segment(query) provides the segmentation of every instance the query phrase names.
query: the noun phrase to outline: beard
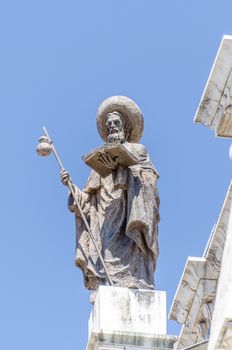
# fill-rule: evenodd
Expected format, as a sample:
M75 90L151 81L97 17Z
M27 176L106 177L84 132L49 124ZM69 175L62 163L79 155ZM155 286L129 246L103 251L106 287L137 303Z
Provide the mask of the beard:
M121 143L125 141L125 134L123 130L122 131L116 132L108 135L108 141L109 143L114 142L119 142Z

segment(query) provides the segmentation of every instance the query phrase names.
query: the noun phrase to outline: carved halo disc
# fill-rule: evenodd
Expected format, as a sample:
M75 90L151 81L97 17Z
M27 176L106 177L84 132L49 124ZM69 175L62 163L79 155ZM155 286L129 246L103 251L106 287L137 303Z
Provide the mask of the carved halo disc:
M144 126L144 122L142 113L140 109L134 101L129 98L125 96L112 96L103 101L100 106L97 113L97 127L100 135L106 143L108 135L106 128L106 118L109 113L116 111L121 113L129 127L130 133L129 131L128 142L138 142L142 135Z

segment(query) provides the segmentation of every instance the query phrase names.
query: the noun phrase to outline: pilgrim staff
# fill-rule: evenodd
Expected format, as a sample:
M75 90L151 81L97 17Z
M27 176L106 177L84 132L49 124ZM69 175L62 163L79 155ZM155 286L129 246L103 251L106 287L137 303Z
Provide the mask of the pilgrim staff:
M70 177L69 175L67 182L67 185L72 195L79 212L84 223L86 227L86 229L91 239L96 250L103 267L105 271L110 285L113 286L113 283L108 271L105 263L96 243L87 220L82 210L80 205L76 194L74 190L74 186ZM46 136L41 136L39 140L39 143L36 149L38 155L42 156L46 156L51 155L52 151L59 165L61 172L62 173L66 172L65 171L64 167L51 139L45 127L43 127L44 132Z

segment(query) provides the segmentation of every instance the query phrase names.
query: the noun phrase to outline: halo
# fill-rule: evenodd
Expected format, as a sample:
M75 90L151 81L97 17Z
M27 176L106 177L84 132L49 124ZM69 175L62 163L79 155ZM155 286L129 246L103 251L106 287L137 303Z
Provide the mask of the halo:
M108 139L108 135L106 127L106 118L108 114L115 111L120 112L123 116L126 122L129 126L129 133L127 141L132 142L138 142L141 137L143 132L144 124L143 116L141 111L135 102L129 98L125 96L113 96L104 100L99 107L97 114L97 125L98 131L102 139L103 139L106 143Z

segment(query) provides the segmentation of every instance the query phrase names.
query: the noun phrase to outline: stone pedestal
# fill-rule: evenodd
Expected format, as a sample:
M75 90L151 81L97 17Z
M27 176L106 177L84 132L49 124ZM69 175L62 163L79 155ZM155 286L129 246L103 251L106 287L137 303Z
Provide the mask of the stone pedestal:
M89 338L86 350L140 350L138 349L150 350L161 349L159 350L172 349L177 337L166 335L166 293L162 291L142 290L115 287L101 286L98 290L94 306L89 319Z

